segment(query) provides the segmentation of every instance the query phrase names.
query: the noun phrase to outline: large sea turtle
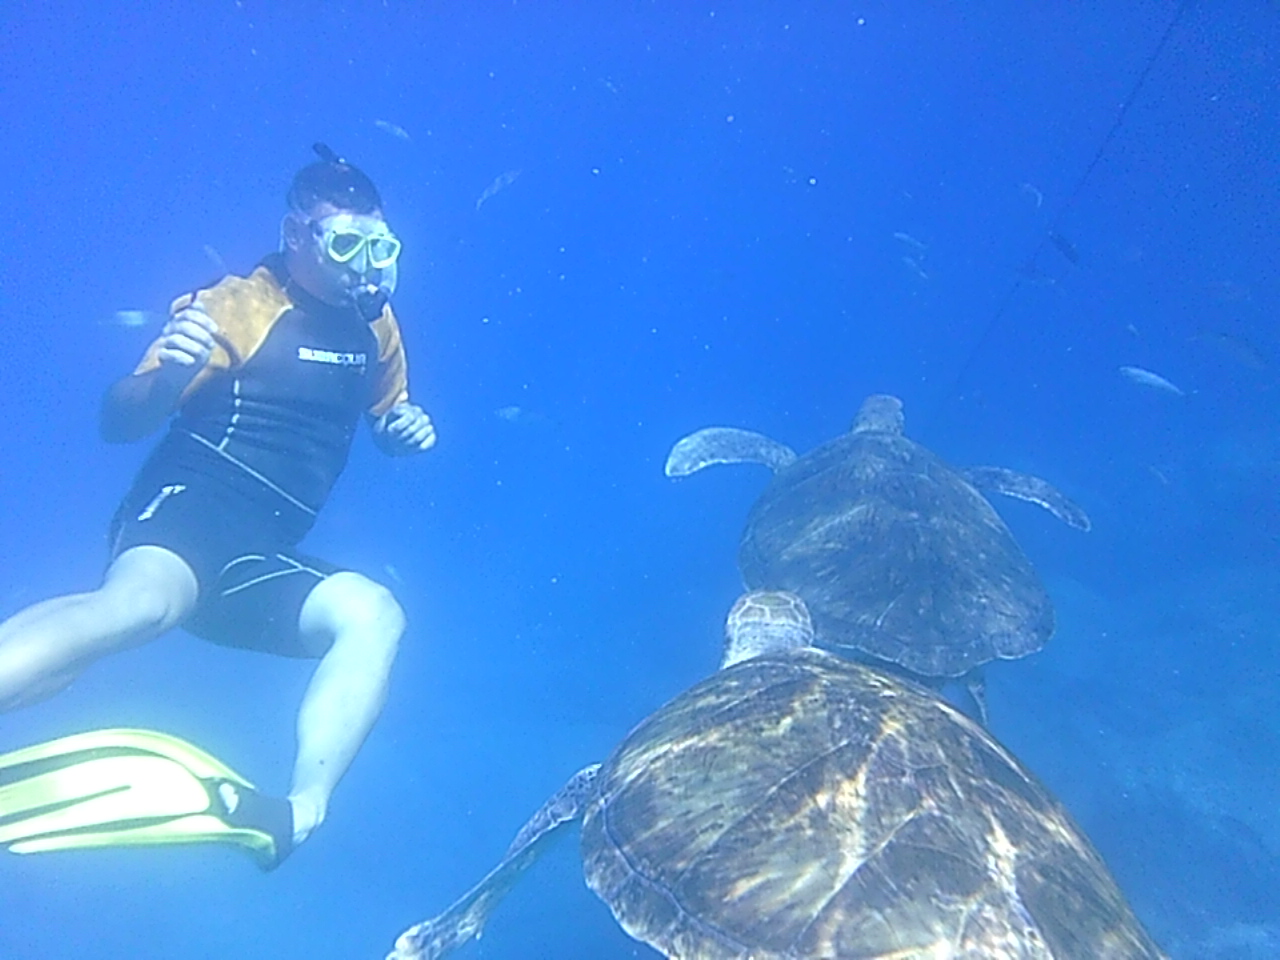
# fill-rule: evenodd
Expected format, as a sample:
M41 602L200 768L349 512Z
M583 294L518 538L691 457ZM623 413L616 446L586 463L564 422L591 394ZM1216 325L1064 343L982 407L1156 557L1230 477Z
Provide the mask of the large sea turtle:
M1088 530L1091 523L1083 510L1042 479L999 467L954 468L904 434L902 404L895 396L873 395L864 402L849 432L799 458L793 450L760 434L735 428L707 427L680 440L672 448L664 469L669 477L682 477L717 463L761 463L776 474L749 514L737 558L747 588L789 590L801 595L812 611L820 647L896 665L922 679L965 678L984 717L985 705L980 667L989 660L1018 658L1040 650L1054 631L1052 604L1030 562L979 488L1037 503L1074 528Z
M437 960L479 933L497 904L560 828L582 818L581 852L587 884L606 902L625 931L673 960L1148 960L1164 956L1139 924L1096 851L1060 805L989 733L927 689L889 673L812 648L813 629L800 599L787 593L746 594L730 614L724 667L641 722L604 763L580 771L521 829L499 866L443 913L402 933L387 960Z

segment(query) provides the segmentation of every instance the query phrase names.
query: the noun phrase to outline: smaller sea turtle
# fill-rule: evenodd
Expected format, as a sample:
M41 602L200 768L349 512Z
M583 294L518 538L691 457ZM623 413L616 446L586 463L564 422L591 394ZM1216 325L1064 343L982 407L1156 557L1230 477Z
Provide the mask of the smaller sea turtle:
M903 406L895 396L873 395L864 402L849 432L802 456L761 434L734 428L708 427L679 440L672 449L664 469L669 477L682 477L717 463L760 463L774 471L773 480L749 512L737 559L747 588L789 590L803 597L814 617L820 647L897 666L917 678L937 682L964 677L985 719L981 666L990 660L1020 658L1041 649L1055 629L1052 604L1035 571L1006 526L979 490L993 491L1036 503L1076 529L1089 530L1090 522L1084 511L1043 479L999 467L955 468L904 435Z
M783 593L753 593L740 599L729 617L724 665L717 673L667 704L633 730L605 763L579 771L521 830L497 867L445 912L402 933L387 960L437 960L478 934L499 901L563 826L582 818L581 852L587 884L605 901L625 931L673 960L1151 960L1164 957L1136 919L1095 850L1059 804L990 734L926 689L893 675L812 648L813 628L800 598Z

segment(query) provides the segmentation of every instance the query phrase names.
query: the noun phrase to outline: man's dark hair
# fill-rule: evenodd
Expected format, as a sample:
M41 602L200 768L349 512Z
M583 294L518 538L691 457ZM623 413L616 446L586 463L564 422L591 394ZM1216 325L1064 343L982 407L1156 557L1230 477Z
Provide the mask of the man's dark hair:
M344 211L368 215L382 208L381 197L371 179L355 166L340 158L324 144L316 143L313 148L322 159L303 168L295 175L287 195L289 208L306 215L318 204L326 202Z

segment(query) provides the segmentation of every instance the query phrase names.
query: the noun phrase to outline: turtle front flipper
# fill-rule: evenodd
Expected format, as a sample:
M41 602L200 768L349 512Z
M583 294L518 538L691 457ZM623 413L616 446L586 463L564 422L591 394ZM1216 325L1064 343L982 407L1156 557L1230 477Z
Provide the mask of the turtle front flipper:
M595 764L578 772L534 814L519 832L500 863L475 886L439 915L409 928L400 935L386 960L438 960L480 934L487 920L502 899L545 850L549 840L566 825L580 818L587 803L593 795L600 764Z
M999 493L1039 505L1070 526L1086 532L1091 529L1091 521L1083 509L1046 481L1035 476L999 467L982 466L958 470L969 483L981 490Z
M708 427L697 431L677 441L670 451L664 469L667 477L683 477L715 464L756 463L766 465L775 473L793 464L798 455L788 447L759 433L730 427Z

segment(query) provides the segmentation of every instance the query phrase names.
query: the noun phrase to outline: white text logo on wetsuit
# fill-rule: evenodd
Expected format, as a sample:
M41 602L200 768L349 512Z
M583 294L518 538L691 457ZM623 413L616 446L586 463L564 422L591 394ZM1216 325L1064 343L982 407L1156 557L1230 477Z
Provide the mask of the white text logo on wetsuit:
M304 361L315 362L346 367L355 366L363 368L367 365L367 356L365 352L351 353L342 353L302 346L298 348L298 358Z

